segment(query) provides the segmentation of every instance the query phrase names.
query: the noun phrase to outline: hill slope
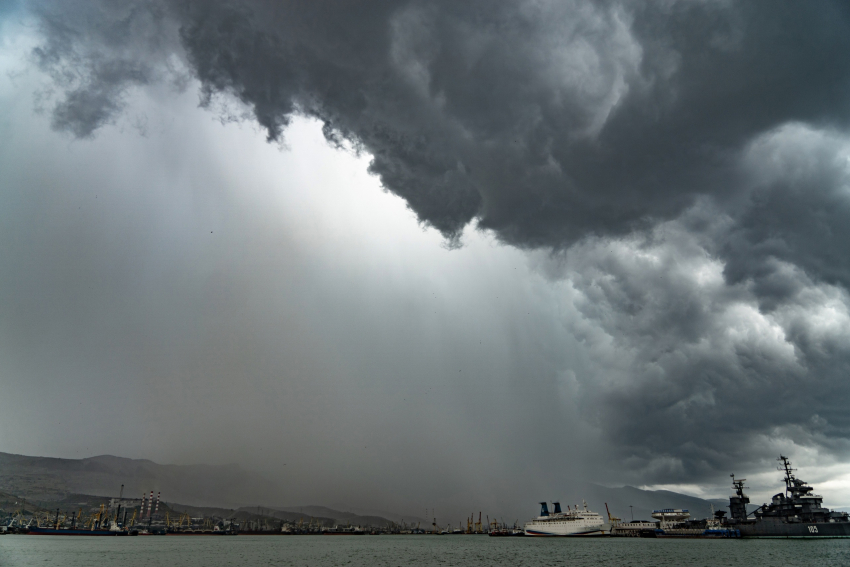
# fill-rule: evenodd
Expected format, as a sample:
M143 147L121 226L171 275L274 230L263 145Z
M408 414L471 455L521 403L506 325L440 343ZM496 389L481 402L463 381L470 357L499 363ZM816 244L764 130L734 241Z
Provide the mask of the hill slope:
M337 523L364 526L371 526L380 527L385 526L395 521L383 516L371 515L364 515L336 510L322 506L310 505L306 506L281 508L275 510L282 514L293 515L297 518L301 513L305 516L332 518ZM409 518L408 523L422 520L417 518ZM387 514L387 516L392 516L392 514Z
M262 476L244 470L237 465L163 465L147 460L125 458L106 455L82 459L66 459L17 455L0 452L0 491L38 500L59 500L72 493L106 496L118 496L121 484L125 485L124 497L138 497L150 491L161 492L164 500L175 501L198 506L216 506L234 508L276 498L276 486Z

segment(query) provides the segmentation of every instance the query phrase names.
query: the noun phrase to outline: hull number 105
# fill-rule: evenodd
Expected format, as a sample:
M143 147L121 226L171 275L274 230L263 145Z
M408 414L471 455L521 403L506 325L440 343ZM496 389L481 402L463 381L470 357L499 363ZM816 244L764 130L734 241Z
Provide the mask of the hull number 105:
M816 526L808 526L808 531L815 534L818 533L818 530Z

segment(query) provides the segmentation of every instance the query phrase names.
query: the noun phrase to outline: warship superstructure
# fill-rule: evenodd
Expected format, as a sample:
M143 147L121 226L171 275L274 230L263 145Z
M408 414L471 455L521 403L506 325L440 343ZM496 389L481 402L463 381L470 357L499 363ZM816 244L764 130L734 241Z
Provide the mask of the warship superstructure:
M746 511L750 500L744 492L746 479L736 479L732 474L734 494L730 499L730 518L722 518L725 512L719 512L724 527L735 528L739 530L742 537L773 538L800 538L804 537L837 538L850 537L850 519L846 512L839 512L823 507L821 496L812 493L813 488L795 476L789 459L781 455L778 460L781 464L778 470L784 471L785 491L774 495L770 503L765 503L751 512Z

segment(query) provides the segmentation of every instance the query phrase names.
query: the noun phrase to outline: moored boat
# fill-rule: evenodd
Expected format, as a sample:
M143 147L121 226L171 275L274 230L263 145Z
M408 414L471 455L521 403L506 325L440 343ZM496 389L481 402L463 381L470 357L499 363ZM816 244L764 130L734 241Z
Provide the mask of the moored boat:
M546 501L541 503L541 514L536 518L526 523L524 529L525 535L530 536L555 537L562 536L596 536L603 535L611 530L609 525L605 523L601 515L588 509L587 503L583 501L583 509L575 508L574 510L570 509L566 512L562 511L560 502L553 502L554 512L550 515Z
M348 526L335 526L332 528L327 528L323 529L321 533L324 535L363 535L366 533L358 527Z
M90 529L52 528L32 526L28 528L27 535L50 535L73 536L108 536L131 535L127 532L122 532L105 529Z

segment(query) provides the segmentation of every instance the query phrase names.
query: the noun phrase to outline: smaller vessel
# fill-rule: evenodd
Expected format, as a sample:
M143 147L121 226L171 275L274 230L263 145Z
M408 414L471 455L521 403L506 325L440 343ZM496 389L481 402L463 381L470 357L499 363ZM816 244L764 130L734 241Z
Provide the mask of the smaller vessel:
M142 534L143 535L157 535L180 536L213 536L238 535L238 530L232 529L221 529L217 527L213 529L192 530L194 529L162 531ZM277 532L258 532L261 533L272 533L276 534Z
M642 520L631 520L633 521L620 523L612 528L610 535L620 537L655 537L658 526L657 522L653 522Z
M323 529L321 533L324 535L363 535L366 533L358 527L350 526L340 526L338 525L331 528Z
M491 530L489 533L489 537L510 537L525 536L526 534L524 530L520 528L502 527Z
M70 527L66 527L64 518L60 520L60 512L57 508L55 518L52 523L47 526L31 525L23 526L18 533L25 533L28 535L49 535L72 536L122 536L131 535L129 531L120 526L114 521L102 518L103 514L103 508L96 521L92 522L88 529L76 526L78 519L75 514L71 517Z
M541 511L539 516L525 524L524 533L529 536L595 536L602 535L610 531L610 526L605 523L601 515L588 509L587 503L583 500L583 509L576 507L565 512L561 508L560 502L553 502L554 512L550 515L547 502L540 502Z
M653 511L652 517L658 521L660 527L655 530L655 537L664 538L736 538L741 537L739 530L722 528L719 521L716 517L700 520L691 520L688 509L661 509ZM711 512L714 516L713 506Z

